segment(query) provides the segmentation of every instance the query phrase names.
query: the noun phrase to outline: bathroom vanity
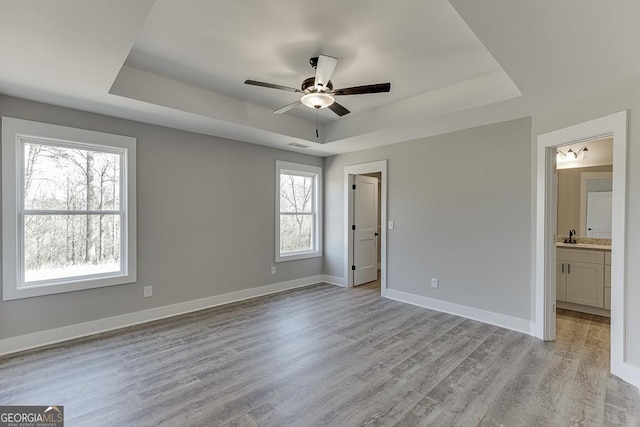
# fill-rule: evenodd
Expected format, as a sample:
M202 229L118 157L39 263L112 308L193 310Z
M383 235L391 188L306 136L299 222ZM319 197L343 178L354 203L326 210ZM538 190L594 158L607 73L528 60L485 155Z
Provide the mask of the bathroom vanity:
M556 298L558 307L600 315L609 316L611 300L611 246L588 244L573 244L557 243L556 266Z

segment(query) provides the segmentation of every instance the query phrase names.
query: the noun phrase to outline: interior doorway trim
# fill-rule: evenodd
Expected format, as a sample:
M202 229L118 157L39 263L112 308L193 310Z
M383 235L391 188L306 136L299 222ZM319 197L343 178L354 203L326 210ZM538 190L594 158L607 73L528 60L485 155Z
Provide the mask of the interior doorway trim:
M356 175L381 172L381 194L380 198L381 208L381 252L381 293L384 297L387 287L387 189L387 159L384 160L345 166L344 171L344 240L344 271L345 283L347 287L353 287L353 275L350 268L353 263L353 233L351 233L351 220L353 212L353 193L350 189L354 174Z
M625 350L626 332L625 328L626 310L625 304L626 282L626 187L627 165L626 159L627 147L627 110L617 113L540 135L537 139L537 186L536 205L535 320L533 330L536 337L546 340L555 340L555 314L553 310L555 302L555 230L553 226L556 222L555 213L554 190L551 186L555 163L554 153L556 147L570 143L612 137L613 141L613 158L612 243L611 312L611 373L637 385L636 367L625 362Z

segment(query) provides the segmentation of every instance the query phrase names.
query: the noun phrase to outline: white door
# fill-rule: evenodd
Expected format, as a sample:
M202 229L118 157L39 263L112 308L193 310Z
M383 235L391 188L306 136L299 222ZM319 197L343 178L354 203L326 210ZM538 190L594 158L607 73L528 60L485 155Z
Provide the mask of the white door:
M377 279L377 237L378 215L378 178L357 175L354 177L353 218L353 246L354 250L353 257L354 266L353 270L354 276L353 285L355 286L373 281Z
M612 192L607 191L605 192L589 192L587 195L587 212L586 216L587 230L586 237L611 239L612 221Z

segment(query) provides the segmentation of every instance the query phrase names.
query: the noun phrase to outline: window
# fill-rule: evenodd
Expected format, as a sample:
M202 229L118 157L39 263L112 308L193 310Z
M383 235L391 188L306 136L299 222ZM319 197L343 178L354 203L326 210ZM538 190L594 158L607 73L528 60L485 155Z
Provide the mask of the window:
M321 202L322 186L322 169L318 167L280 161L276 161L276 187L278 191L276 198L276 262L322 256L322 206Z
M135 251L135 156L136 140L133 138L3 117L2 121L3 237L3 299L8 300L134 282L136 278Z

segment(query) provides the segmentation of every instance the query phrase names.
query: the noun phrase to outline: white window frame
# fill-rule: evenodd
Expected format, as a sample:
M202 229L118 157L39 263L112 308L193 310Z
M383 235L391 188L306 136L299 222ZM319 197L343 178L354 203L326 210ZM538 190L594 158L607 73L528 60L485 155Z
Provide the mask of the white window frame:
M322 217L323 212L322 203L322 185L323 179L321 167L282 161L276 161L275 196L276 200L275 243L275 262L281 262L318 257L322 257L322 247L323 233L322 226L323 222ZM314 216L313 229L313 237L314 247L312 250L280 253L280 217L281 213L280 208L280 178L282 173L303 176L310 176L314 178L312 201L312 215Z
M130 283L137 281L136 250L136 138L110 134L6 117L2 117L2 199L3 301ZM50 145L117 153L121 155L121 212L121 271L42 281L25 284L23 267L24 215L24 198L22 186L23 172L23 143L36 140Z

